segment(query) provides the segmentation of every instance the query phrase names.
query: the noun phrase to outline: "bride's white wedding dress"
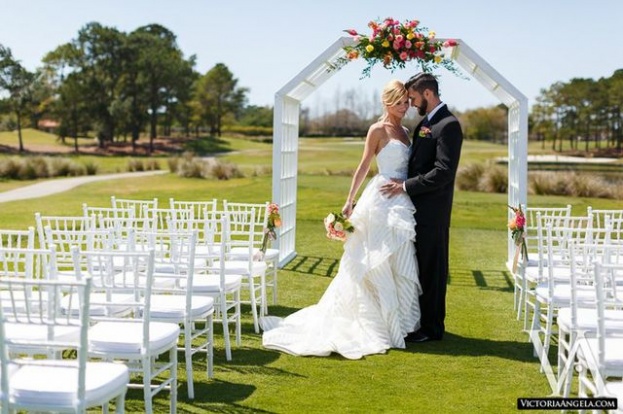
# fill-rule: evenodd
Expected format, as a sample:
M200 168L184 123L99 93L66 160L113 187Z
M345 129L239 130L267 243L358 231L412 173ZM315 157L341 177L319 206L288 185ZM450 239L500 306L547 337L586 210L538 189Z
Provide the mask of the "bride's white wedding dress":
M404 336L419 327L420 311L418 298L421 292L415 255L415 232L414 207L409 197L404 193L391 198L381 195L379 188L391 178L406 179L410 148L398 140L392 138L376 157L379 174L372 178L364 190L350 218L355 228L346 241L338 272L318 303L300 310L285 318L269 317L262 318L263 346L296 355L327 356L334 351L350 359L358 359L365 355L383 353L390 348L405 348Z

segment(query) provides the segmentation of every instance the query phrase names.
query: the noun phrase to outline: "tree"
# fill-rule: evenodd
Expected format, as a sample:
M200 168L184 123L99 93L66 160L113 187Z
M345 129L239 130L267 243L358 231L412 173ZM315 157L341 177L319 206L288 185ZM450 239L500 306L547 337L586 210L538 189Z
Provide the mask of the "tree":
M460 117L464 127L465 138L470 139L504 143L507 132L507 112L505 107L500 105L486 108L479 108L472 110L465 111Z
M246 103L246 95L249 89L237 86L238 81L223 63L218 63L210 70L198 80L195 90L195 98L199 104L200 116L210 128L210 134L221 136L222 119L228 114L232 114L235 118L239 118Z
M26 69L14 58L10 49L0 44L0 90L5 90L8 94L8 105L16 118L19 144L19 151L23 153L24 149L22 134L22 120L26 115L33 99L33 84L35 79L35 75Z

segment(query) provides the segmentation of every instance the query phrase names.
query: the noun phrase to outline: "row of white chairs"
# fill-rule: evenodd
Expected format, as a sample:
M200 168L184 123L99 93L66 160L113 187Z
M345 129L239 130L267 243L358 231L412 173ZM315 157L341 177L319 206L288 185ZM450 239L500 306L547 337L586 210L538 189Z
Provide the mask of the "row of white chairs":
M157 328L169 326L179 333L179 324L183 327L183 345L172 350L175 355L178 350L185 352L189 399L194 397L192 356L198 352L205 352L207 356L207 377L213 377L213 329L214 297L222 298L222 310L229 306L225 293L219 290L225 274L205 275L205 269L194 270L194 259L196 232L154 235L154 239L158 238L160 244L152 244L145 249L124 251L107 249L81 250L78 246L88 249L94 245L79 244L71 247L72 269L58 267L56 244L50 244L50 250L39 250L52 254L52 259L44 259L42 254L30 249L23 250L0 247L0 276L36 280L57 280L70 283L87 275L95 280L95 292L91 296L92 307L91 312L92 319L117 317L136 316L137 294L132 289L144 289L143 300L149 303L151 312L140 311L140 316ZM144 351L149 347L139 342L141 333L145 334L145 329L127 324L128 332L123 332L116 328L106 331L106 324L99 324L97 330L103 338L119 338L132 351ZM166 369L159 368L151 375L146 369L154 364L139 364L143 377L147 413L151 411L151 397L164 388L170 389L174 377L168 382L155 387L146 384ZM175 346L179 336L168 336L158 328L154 340L162 345L162 340L170 338ZM139 254L151 258L147 264L138 262ZM166 244L167 258L155 251ZM236 307L238 334L240 329L238 302L231 307ZM5 231L14 239L19 231ZM32 235L33 229L22 232L21 236ZM194 283L195 277L202 282L197 290ZM112 295L110 291L115 289L120 290L120 294ZM119 350L123 345L113 343L112 347ZM1 292L3 297L10 297L11 292ZM118 357L123 360L129 360L128 355ZM152 340L151 335L147 334L142 338ZM171 369L171 373L178 372L176 367ZM85 230L85 234L93 235L91 231ZM239 285L235 295L239 298ZM32 245L32 238L25 243Z
M171 262L171 246L176 243L170 240L171 234L178 232L177 238L183 239L179 232L194 232L188 221L200 222L193 218L194 212L181 220L186 226L173 225L172 210L143 207L143 225L149 214L167 217L159 222L160 226L138 226L139 220L126 228L120 222L136 220L136 207L131 214L122 207L103 208L83 206L84 217L56 217L37 215L37 227L42 247L55 248L56 278L63 282L75 282L75 273L80 271L92 277L99 267L90 270L84 262L79 267L71 247L80 246L81 250L117 255L123 253L144 253L150 250L154 253L154 279L161 273L162 287L156 279L152 288L156 290L166 287L167 295L160 295L152 304L157 307L150 319L154 322L159 318L170 322L172 318L165 315L171 310L172 286L179 289L178 294L190 294L194 299L183 302L188 306L194 306L194 302L205 303L197 309L207 310L211 320L213 311L212 302L206 305L205 299L216 300L216 310L223 325L227 359L231 360L231 347L229 337L229 324L235 324L236 342L240 346L241 329L240 318L240 290L243 283L239 266L225 266L233 263L227 252L237 251L239 259L246 252L230 238L225 237L206 245L198 242L198 230L194 231L195 240L179 250L188 253L191 245L198 250L202 247L211 250L200 260L186 257L186 271L174 270L175 266L185 268ZM212 376L212 320L204 324L206 328L195 333L185 330L196 328L196 319L188 323L181 315L198 317L195 309L189 308L185 311L178 306L172 314L184 328L184 346L179 348L185 351L189 397L193 398L192 354L201 350L208 352L208 376ZM0 230L0 249L10 249L22 246L32 249L34 245L34 228L23 231ZM202 212L204 225L209 217L212 229L229 229L228 218L234 217L248 223L254 223L254 210L250 209L228 214L207 214L205 207ZM99 303L101 292L95 294L95 309L116 309L120 311L127 308L127 304ZM208 335L208 340L200 342L204 347L192 350L192 342L202 335ZM151 398L159 389L152 393L145 391L146 411L151 411ZM247 242L248 249L245 258L255 256L256 248ZM200 264L196 270L189 270L188 263ZM261 302L266 306L265 289L257 296L265 299ZM254 238L247 232L241 231L241 237ZM264 262L251 260L253 267ZM197 276L192 283L189 274ZM254 321L257 327L257 315L254 311ZM153 388L143 383L144 390ZM247 278L250 286L255 286L251 279ZM163 386L171 390L171 382ZM124 262L118 257L112 262ZM242 268L249 260L243 260ZM167 229L159 229L165 224ZM218 223L213 222L218 216ZM126 238L119 238L123 233ZM150 378L144 373L143 378ZM203 302L197 300L198 296Z
M525 329L528 333L541 366L555 395L570 395L574 369L578 367L579 343L576 338L595 336L598 323L597 310L600 300L597 293L598 288L595 266L601 264L605 266L623 266L623 241L621 237L623 224L623 210L597 210L589 208L584 216L572 216L570 206L560 208L523 208L526 215L526 241L528 248L528 257L521 261L513 273L515 280L514 303L518 320L523 315ZM617 308L607 309L605 313L610 321L610 330L623 332L623 314L618 312L622 304L619 300ZM608 280L612 288L607 292L611 299L616 293L616 287L623 288L623 275L611 272ZM555 368L551 363L550 347L553 342L558 345ZM584 309L578 309L578 304L591 304ZM582 383L586 383L586 375L582 376ZM596 395L595 387L592 394Z

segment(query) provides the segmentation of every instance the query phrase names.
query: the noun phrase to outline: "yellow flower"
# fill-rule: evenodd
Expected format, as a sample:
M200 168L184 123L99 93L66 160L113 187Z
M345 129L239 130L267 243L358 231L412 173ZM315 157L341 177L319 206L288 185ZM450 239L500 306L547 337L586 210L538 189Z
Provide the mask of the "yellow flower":
M411 40L416 37L414 33L410 31L407 35L408 36L406 36L408 40Z
M370 53L374 50L374 46L370 44L368 44L365 49L366 49L367 52Z
M386 48L389 47L390 44L388 40L385 40L382 42L382 46Z
M435 38L436 34L436 32L434 31L429 31L428 37L431 39Z
M436 63L440 63L442 61L442 57L440 55L436 55L434 58L434 62Z

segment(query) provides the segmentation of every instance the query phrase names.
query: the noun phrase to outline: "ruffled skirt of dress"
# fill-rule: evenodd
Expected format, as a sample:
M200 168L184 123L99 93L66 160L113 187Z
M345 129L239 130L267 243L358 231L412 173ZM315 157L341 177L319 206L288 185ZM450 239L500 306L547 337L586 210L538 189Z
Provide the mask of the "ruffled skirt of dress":
M335 352L349 359L358 359L365 355L383 353L390 348L405 348L405 335L419 327L420 311L418 298L421 292L414 246L415 235L414 206L406 194L387 199L379 193L379 187L388 180L381 176L376 176L367 185L350 219L356 230L350 234L344 245L344 253L341 259L338 272L318 303L300 310L285 318L265 317L261 320L263 331L263 346L296 355L308 355L325 356Z

